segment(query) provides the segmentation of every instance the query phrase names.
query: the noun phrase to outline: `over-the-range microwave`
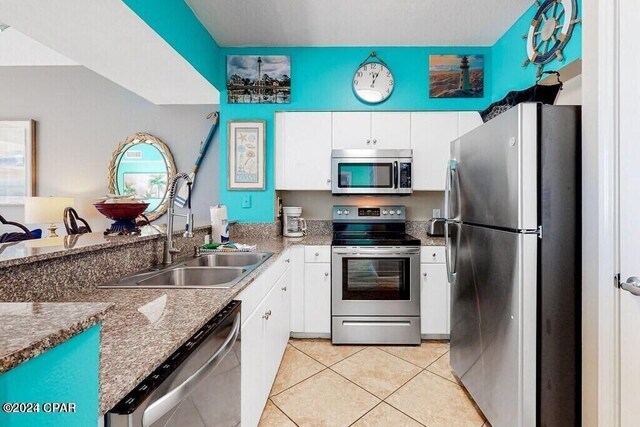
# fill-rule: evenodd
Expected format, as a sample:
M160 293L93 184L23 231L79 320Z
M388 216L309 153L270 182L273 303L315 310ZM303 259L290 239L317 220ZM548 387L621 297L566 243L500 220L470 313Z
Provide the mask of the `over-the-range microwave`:
M412 191L412 149L406 149L398 150L394 149L343 149L339 150L332 150L332 194L337 195L410 195Z

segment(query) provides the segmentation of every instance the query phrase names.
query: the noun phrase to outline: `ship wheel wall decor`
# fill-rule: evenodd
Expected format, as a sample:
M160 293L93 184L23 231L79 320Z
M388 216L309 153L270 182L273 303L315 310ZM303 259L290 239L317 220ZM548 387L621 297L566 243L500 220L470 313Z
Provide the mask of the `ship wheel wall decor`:
M577 7L576 0L545 0L535 2L538 9L531 23L528 34L523 36L527 41L527 58L524 63L523 68L532 63L538 66L538 76L540 76L544 65L555 59L563 61L562 51L570 40L574 26L581 21L577 16Z

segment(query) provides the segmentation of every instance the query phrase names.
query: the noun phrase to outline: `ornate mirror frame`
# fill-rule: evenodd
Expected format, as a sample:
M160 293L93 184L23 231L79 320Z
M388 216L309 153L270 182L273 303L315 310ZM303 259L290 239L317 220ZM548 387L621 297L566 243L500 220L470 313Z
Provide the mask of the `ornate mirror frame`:
M176 174L176 168L173 156L168 146L160 139L150 134L142 132L138 132L129 136L119 144L113 153L109 168L109 191L113 194L119 194L117 183L118 167L121 158L127 150L136 145L141 144L147 144L153 146L159 151L163 158L169 179ZM162 201L154 211L144 213L151 222L165 214L168 208L168 196L166 188L162 200Z

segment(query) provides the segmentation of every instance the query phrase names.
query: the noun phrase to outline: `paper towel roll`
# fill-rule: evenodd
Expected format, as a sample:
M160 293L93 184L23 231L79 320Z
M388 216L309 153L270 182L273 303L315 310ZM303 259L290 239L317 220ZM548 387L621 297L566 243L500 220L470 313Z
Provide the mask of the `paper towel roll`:
M225 243L229 241L229 224L227 214L227 207L224 205L218 205L210 207L210 212L212 232L212 241L215 243Z

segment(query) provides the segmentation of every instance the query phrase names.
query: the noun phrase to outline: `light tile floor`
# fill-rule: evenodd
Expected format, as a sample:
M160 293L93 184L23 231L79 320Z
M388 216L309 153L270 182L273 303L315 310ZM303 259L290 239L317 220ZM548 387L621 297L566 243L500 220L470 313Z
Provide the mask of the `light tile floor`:
M449 364L449 344L445 342L423 342L420 347L374 346L333 346L329 340L301 340L293 339L289 342L259 426L359 426L422 426L437 427L442 426L481 427L490 425L456 378Z

